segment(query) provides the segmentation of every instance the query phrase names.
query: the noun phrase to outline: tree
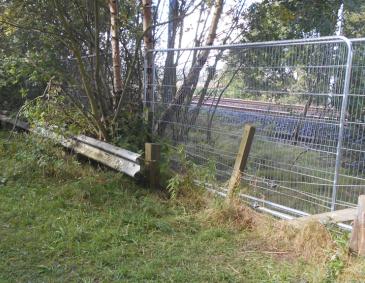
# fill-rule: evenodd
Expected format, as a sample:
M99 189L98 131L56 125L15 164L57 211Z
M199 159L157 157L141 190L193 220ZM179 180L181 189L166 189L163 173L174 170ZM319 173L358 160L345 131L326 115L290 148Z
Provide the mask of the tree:
M0 19L2 30L11 31L5 38L10 39L22 34L22 47L28 50L32 48L44 50L47 54L54 54L54 66L60 66L59 73L49 73L50 78L53 74L61 84L63 93L82 113L92 126L94 133L103 139L111 139L120 129L120 124L126 124L122 120L135 119L136 115L130 115L138 113L141 99L142 84L140 43L142 39L142 31L139 8L138 4L132 1L123 2L123 6L119 7L116 1L105 2L101 0L61 1L54 0L47 2L39 0L28 1L13 0L5 3L2 7L3 13ZM131 100L125 106L121 101L126 92ZM120 51L120 43L123 50L125 55L121 56ZM84 95L88 97L86 101L80 98ZM14 51L9 49L6 53L10 54ZM122 85L123 75L126 79ZM117 16L122 11L122 17ZM110 64L114 67L111 72ZM114 91L109 88L112 84ZM37 45L32 41L36 39Z
M151 106L153 91L152 84L153 86L153 62L154 58L152 52L150 52L154 46L152 30L152 0L143 0L143 28L144 32L143 36L145 48L144 55L145 53L146 67L145 65L146 71L146 86L145 84L146 90L146 103L148 108L152 107Z
M156 125L155 131L161 134L165 131L166 127L166 121L170 121L175 114L175 118L178 119L178 114L181 107L186 99L191 99L194 93L196 86L198 82L200 73L208 58L211 49L204 49L197 55L196 60L193 61L193 64L183 82L181 86L174 97L171 102L161 116L161 122ZM205 46L209 46L213 45L216 35L218 24L222 13L223 5L223 0L216 0L214 6L214 11L209 30L205 43Z
M167 52L165 61L164 70L165 68L164 76L162 82L163 89L162 98L163 103L169 103L171 99L176 93L176 68L177 62L175 62L175 51ZM176 38L179 25L183 26L182 25L183 17L180 17L185 13L184 9L185 1L181 1L180 7L178 0L169 0L169 18L167 40L167 48L174 49L175 45Z
M248 31L244 35L244 40L251 41L279 40L284 39L301 38L311 36L323 36L332 35L335 33L341 1L337 0L326 0L322 1L310 0L306 1L292 0L264 0L264 1L252 4L244 15L247 20L247 26L244 28Z
M365 35L365 4L363 1L359 0L349 0L344 2L344 35L350 37L364 37Z
M116 0L109 0L110 19L111 39L112 54L113 70L113 78L114 92L115 96L119 96L122 90L121 67L121 62L119 42L119 33L118 20L119 6ZM97 3L97 1L94 2ZM97 11L94 12L97 13ZM96 33L99 34L99 32Z

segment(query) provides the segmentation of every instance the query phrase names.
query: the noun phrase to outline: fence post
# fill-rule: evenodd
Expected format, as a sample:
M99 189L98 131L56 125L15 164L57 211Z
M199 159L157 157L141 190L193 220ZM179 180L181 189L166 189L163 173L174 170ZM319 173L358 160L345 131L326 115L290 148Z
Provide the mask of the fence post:
M255 132L255 127L249 124L244 125L244 129L239 149L231 177L229 181L228 188L228 192L227 196L230 201L234 195L235 188L240 184L241 175L244 170L246 166L250 150Z
M337 189L340 170L341 165L342 151L342 146L344 131L344 127L346 116L348 97L350 89L351 70L352 66L352 59L353 55L352 44L350 40L344 37L342 39L346 44L348 49L347 60L344 85L342 102L341 109L338 140L336 154L335 168L333 185L331 205L331 211L334 211L336 207Z
M356 218L354 220L349 247L350 251L357 253L360 256L365 256L365 195L360 195L358 199L358 203L357 212Z
M151 188L158 188L160 184L159 183L159 172L160 150L160 146L159 144L151 143L145 143L145 164L147 172L149 183Z

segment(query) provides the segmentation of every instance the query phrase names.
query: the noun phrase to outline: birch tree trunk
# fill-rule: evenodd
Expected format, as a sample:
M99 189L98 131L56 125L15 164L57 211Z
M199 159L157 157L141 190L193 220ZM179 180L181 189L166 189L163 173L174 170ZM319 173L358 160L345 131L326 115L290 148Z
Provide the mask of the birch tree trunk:
M109 4L110 17L111 29L110 33L111 35L112 59L113 67L113 76L114 98L114 103L116 103L118 97L122 91L123 85L122 87L121 64L120 52L119 41L119 35L118 16L118 12L119 6L117 0L109 0L108 4Z

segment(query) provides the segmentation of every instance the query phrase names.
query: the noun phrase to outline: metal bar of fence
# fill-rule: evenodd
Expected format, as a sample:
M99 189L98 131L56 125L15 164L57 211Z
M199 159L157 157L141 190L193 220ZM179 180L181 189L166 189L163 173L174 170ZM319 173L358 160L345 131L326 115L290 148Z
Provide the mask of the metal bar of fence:
M331 211L334 211L336 207L337 185L338 185L339 173L341 165L342 150L342 146L344 131L344 126L346 117L347 109L347 105L350 87L351 72L352 60L353 57L352 42L348 39L344 37L342 38L346 44L348 49L347 60L346 70L345 77L341 110L340 122L340 126L339 130L337 147L336 154L336 159L333 186L332 196Z
M167 48L148 50L150 52L159 52L180 51L192 51L196 50L217 49L219 50L224 49L245 48L260 47L285 46L295 45L323 43L335 43L346 42L350 40L343 36L327 36L325 37L311 38L297 39L289 40L273 41L253 42L238 44L224 45L202 46L198 47L182 48Z
M361 42L365 41L365 37L361 37L363 38L355 38L349 39L352 43Z

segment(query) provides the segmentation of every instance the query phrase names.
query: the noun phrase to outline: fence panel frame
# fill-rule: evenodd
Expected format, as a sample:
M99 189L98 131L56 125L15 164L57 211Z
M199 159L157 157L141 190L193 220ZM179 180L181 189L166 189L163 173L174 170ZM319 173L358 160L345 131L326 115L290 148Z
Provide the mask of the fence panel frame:
M342 36L330 36L328 37L312 38L289 40L277 41L257 42L232 45L209 46L185 48L161 49L148 50L147 52L152 52L154 60L153 69L153 79L152 104L151 109L153 117L153 126L158 119L155 115L155 104L158 103L156 88L157 84L156 79L157 74L155 61L158 53L171 52L196 51L204 50L208 49L213 50L242 49L265 47L277 47L289 45L291 46L300 45L316 44L341 43L347 47L346 65L345 77L343 81L343 87L341 104L340 117L338 123L339 127L337 144L336 149L336 155L335 166L332 189L332 193L330 201L330 210L333 211L336 209L337 191L341 165L343 146L343 140L347 109L348 105L348 98L350 90L351 78L351 73L353 58L353 53L352 42L361 40L351 40ZM306 215L307 213L288 206L288 210L297 212L299 211ZM152 135L157 135L154 131L154 125L152 128ZM145 87L146 89L146 77L144 79ZM250 196L251 198L255 198L254 196ZM276 205L282 206L280 203ZM146 76L146 72L143 73ZM145 105L147 101L144 101Z

